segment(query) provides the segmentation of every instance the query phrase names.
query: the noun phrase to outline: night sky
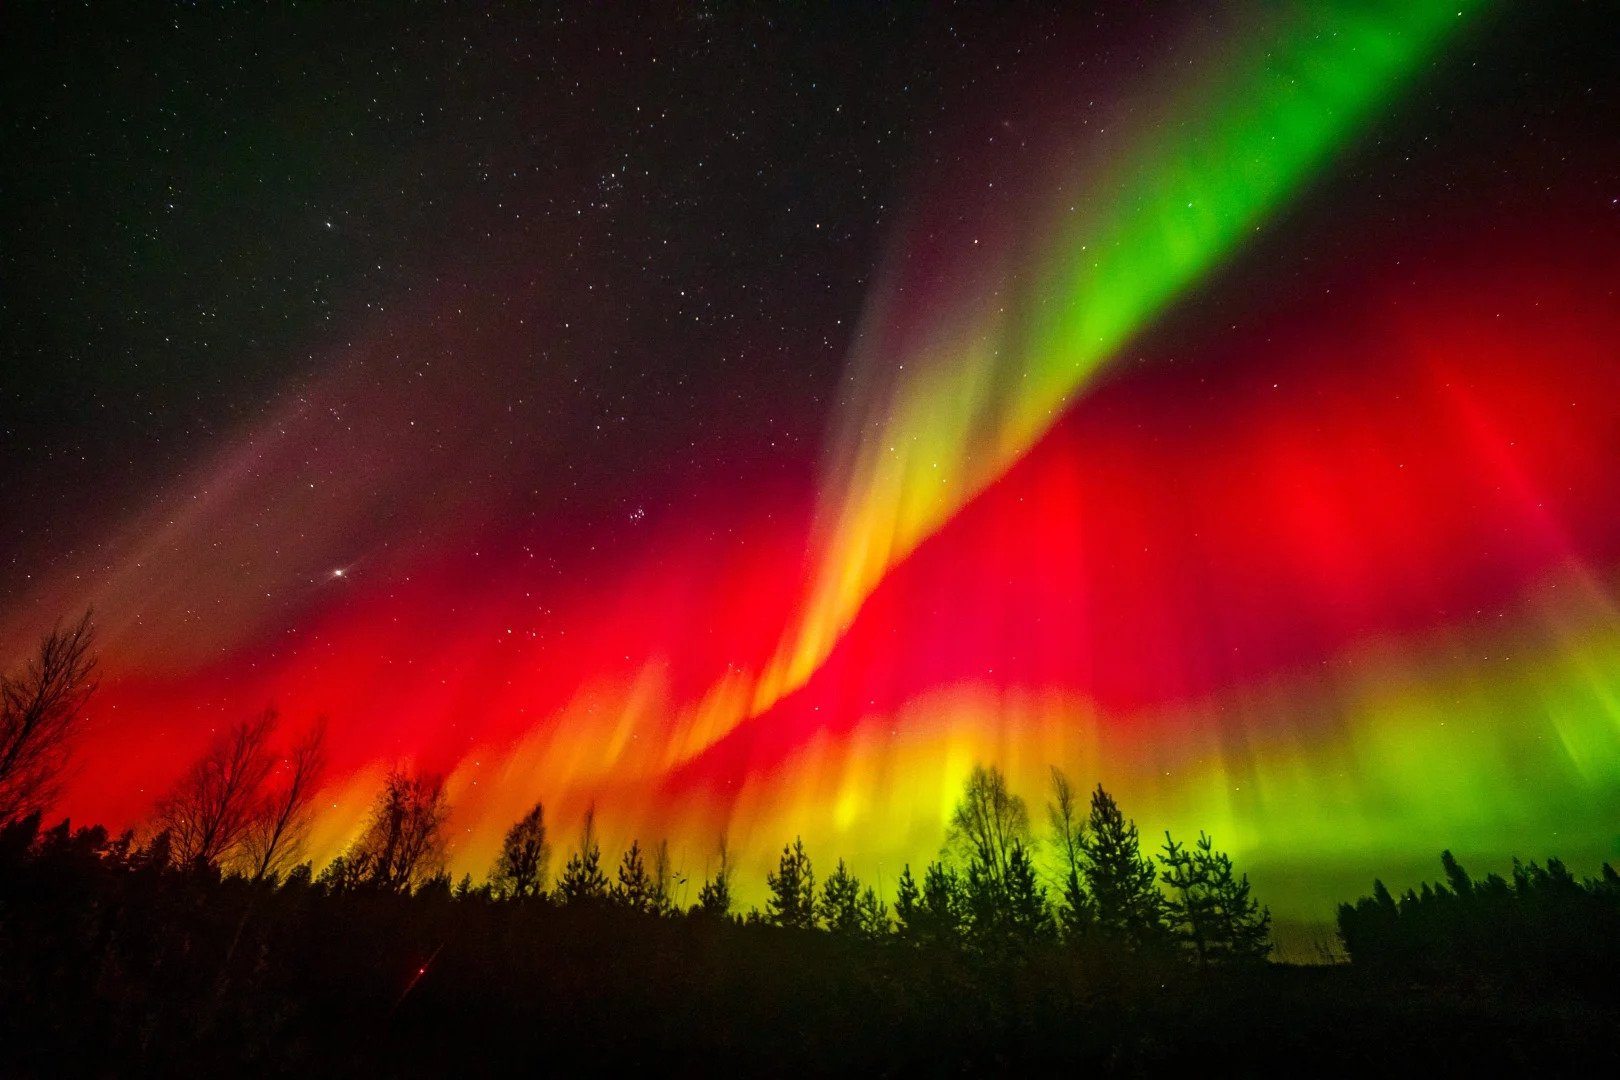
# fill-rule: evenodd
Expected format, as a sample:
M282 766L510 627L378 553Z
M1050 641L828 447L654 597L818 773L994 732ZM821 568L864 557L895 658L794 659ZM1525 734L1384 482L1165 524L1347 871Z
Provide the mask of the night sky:
M817 17L800 8L724 14L701 7L643 18L607 12L391 12L327 5L286 12L71 12L44 5L8 12L5 297L7 383L6 499L49 509L6 528L7 565L37 568L59 548L136 509L190 461L264 416L278 396L344 362L355 363L353 411L372 399L465 387L489 426L438 416L392 448L431 472L469 472L455 457L468 439L506 443L518 486L541 484L527 511L550 524L668 503L673 489L723 476L802 471L814 458L868 279L909 177L939 164L947 105L971 106L976 89L1013 81L1021 59L1058 34L1057 19L948 19L905 8ZM362 339L376 355L337 356ZM469 479L447 474L425 481L452 487Z
M1009 13L931 5L456 10L328 5L272 11L10 5L0 15L0 567L0 652L9 662L56 619L95 605L104 653L95 734L64 811L132 825L219 725L274 700L292 718L332 714L334 812L319 834L332 855L384 767L402 761L449 773L463 828L456 869L482 870L503 825L541 794L564 823L597 802L611 843L663 827L694 864L721 828L756 862L798 830L878 879L938 844L942 809L975 759L999 760L1037 802L1046 763L1119 789L1146 829L1207 826L1251 862L1285 914L1312 914L1379 856L1424 865L1446 845L1488 860L1563 838L1572 857L1613 853L1620 778L1620 103L1612 8L1599 4L1486 5L1467 1L1423 21L1430 3L1234 8L1165 3Z

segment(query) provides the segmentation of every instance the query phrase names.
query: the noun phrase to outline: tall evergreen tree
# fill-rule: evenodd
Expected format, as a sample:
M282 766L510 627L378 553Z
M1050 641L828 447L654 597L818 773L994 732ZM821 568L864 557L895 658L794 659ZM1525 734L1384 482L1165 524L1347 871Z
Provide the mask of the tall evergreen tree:
M964 904L966 939L979 950L994 952L1003 945L1006 902L1004 882L991 866L979 860L971 861L962 879L962 891Z
M958 874L951 868L939 862L931 862L926 870L922 886L922 909L926 930L925 936L938 943L954 943L960 940L967 922L967 910L963 884Z
M766 903L765 920L776 925L808 929L815 927L815 885L812 864L800 837L791 844L784 847L777 872L767 874L767 884L771 894Z
M907 863L898 879L894 909L898 932L904 937L915 939L925 917L923 907L921 891Z
M726 839L722 836L719 847L719 862L715 873L704 881L700 888L695 913L714 918L725 918L729 916L732 903L730 880L732 872Z
M1206 866L1194 858L1194 853L1172 838L1167 830L1164 847L1158 859L1164 868L1161 881L1171 890L1164 906L1170 932L1190 949L1201 965L1208 964L1211 937L1214 932L1215 904Z
M1003 885L1004 922L1007 932L1017 943L1028 944L1049 939L1055 934L1055 927L1045 888L1041 883L1028 849L1020 842L1015 841L1010 850Z
M504 839L501 851L491 875L491 885L501 897L521 899L543 895L551 852L545 824L543 804L537 802L530 811L510 828Z
M1125 818L1114 799L1099 785L1092 795L1086 831L1078 844L1083 855L1082 876L1095 911L1095 923L1100 933L1137 948L1163 938L1163 899L1156 886L1157 872L1151 859L1142 857L1136 823Z
M1251 884L1246 874L1235 875L1231 860L1224 852L1210 851L1208 838L1202 836L1195 857L1204 862L1216 903L1216 917L1213 955L1222 960L1261 961L1273 951L1270 939L1271 912L1251 896Z
M961 937L966 916L961 882L954 870L938 862L930 862L921 885L917 882L908 865L904 868L898 883L895 904L897 931L903 938L924 945L939 945L956 943Z
M856 920L859 934L869 939L878 940L887 937L892 930L887 906L879 897L875 888L869 885L864 888L857 903Z
M604 902L609 897L608 881L600 865L601 852L594 831L594 808L586 812L579 849L567 861L559 886L559 895L562 902L569 906Z
M616 906L640 913L654 913L657 908L657 897L653 878L648 872L637 841L633 841L631 847L624 853L617 871L617 882L612 888L611 897Z
M823 924L829 931L854 936L862 931L862 915L860 907L860 882L849 870L844 860L840 858L834 871L826 878L818 904L818 914Z

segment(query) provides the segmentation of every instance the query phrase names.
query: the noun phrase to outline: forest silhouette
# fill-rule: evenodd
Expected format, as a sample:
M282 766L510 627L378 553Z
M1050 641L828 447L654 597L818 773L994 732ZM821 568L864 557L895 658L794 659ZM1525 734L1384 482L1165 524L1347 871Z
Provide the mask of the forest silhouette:
M976 766L963 786L937 859L902 871L891 896L859 878L844 860L786 840L760 907L737 909L734 867L723 836L693 904L679 904L668 844L634 842L615 858L601 848L591 811L561 857L542 801L513 823L485 880L445 872L452 807L440 777L397 770L386 778L351 846L319 869L304 851L324 765L325 720L293 733L268 709L226 728L157 803L143 832L45 824L96 684L90 615L45 637L32 660L0 686L0 1063L15 1074L315 1072L417 1075L532 1067L814 1072L1015 1071L1066 1064L1137 1073L1179 1067L1241 1073L1313 1063L1313 1071L1609 1064L1617 1061L1620 877L1611 865L1582 880L1555 858L1477 880L1444 852L1444 880L1394 896L1381 882L1337 913L1347 963L1308 968L1271 962L1270 914L1210 835L1145 846L1136 825L1100 783L1085 797L1054 767L1040 826L995 765Z

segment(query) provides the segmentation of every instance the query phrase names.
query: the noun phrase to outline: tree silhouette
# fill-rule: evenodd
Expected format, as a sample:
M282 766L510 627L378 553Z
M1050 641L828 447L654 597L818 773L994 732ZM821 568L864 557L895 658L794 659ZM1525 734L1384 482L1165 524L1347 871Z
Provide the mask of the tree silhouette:
M776 873L767 873L767 885L770 891L766 906L765 917L767 921L780 926L810 929L815 927L815 884L811 861L799 837L793 843L784 847Z
M922 916L922 904L921 891L910 869L909 864L905 864L897 882L895 905L895 916L901 933L908 936L914 934Z
M169 833L177 865L201 865L215 867L244 849L251 828L265 816L260 791L275 762L267 746L277 724L277 712L268 708L256 716L235 723L218 735L203 755L158 803L156 814L157 827Z
M372 860L366 852L352 848L335 857L326 865L315 879L315 883L330 893L340 893L352 891L369 883L372 879Z
M1057 918L1065 937L1077 941L1095 930L1096 916L1095 906L1083 884L1085 822L1080 818L1075 793L1066 775L1054 766L1051 770L1053 797L1048 806L1048 815L1059 860L1060 890Z
M435 775L409 774L397 769L389 774L365 832L349 855L366 882L391 891L406 892L427 882L441 871L447 845L446 829L451 809L443 788L442 778Z
M623 856L617 872L617 883L613 886L610 895L616 906L640 913L653 913L658 909L653 877L648 872L638 842L634 840Z
M65 628L59 624L41 640L37 651L19 674L0 676L0 824L48 808L54 800L73 745L83 724L83 710L96 685L93 678L96 661L91 652L94 636L91 613L87 611L75 624Z
M551 853L544 818L543 803L537 802L505 835L500 853L491 874L491 885L498 895L505 898L525 899L543 895Z
M600 866L601 852L595 835L594 808L586 810L579 849L569 857L559 884L559 894L563 903L572 906L596 904L607 900L609 892L608 881Z
M1493 873L1479 882L1472 878L1448 851L1440 856L1447 883L1408 890L1397 900L1380 880L1374 882L1372 895L1339 907L1340 936L1354 964L1421 977L1466 973L1512 978L1515 982L1582 986L1603 994L1613 994L1613 971L1620 962L1620 873L1606 863L1597 878L1579 880L1560 859L1550 858L1544 866L1513 859L1511 881Z
M903 870L897 887L895 915L900 935L908 940L924 945L936 946L958 943L966 921L965 901L961 882L954 870L938 862L930 862L921 885L917 883L908 865Z
M861 936L871 939L880 939L888 936L891 932L891 924L887 905L881 900L873 886L868 885L863 888L857 904L857 919L858 931Z
M822 923L829 931L854 936L862 931L862 915L860 905L861 886L859 880L849 870L844 860L840 858L833 872L825 879L817 906L817 912Z
M722 918L729 916L732 904L730 883L732 874L727 839L722 835L719 844L719 860L715 873L704 881L699 890L698 901L694 911L707 917Z
M1086 890L1094 906L1096 926L1101 933L1137 948L1157 940L1163 935L1162 898L1155 885L1157 874L1152 860L1142 857L1136 823L1125 818L1114 799L1099 785L1093 793L1086 831L1078 843L1084 858L1082 869Z
M926 916L930 930L941 942L955 942L960 938L966 923L967 915L963 885L956 871L942 863L932 861L926 871L922 887L922 911Z
M1263 959L1270 951L1269 935L1270 913L1251 897L1247 876L1235 877L1230 856L1213 848L1211 837L1201 832L1195 847L1189 850L1167 834L1160 861L1165 867L1161 880L1171 891L1164 908L1171 932L1191 949L1201 966L1223 961Z
M283 784L260 802L258 811L250 821L242 840L243 860L248 875L256 881L279 874L299 858L313 822L312 806L324 765L325 720L321 717L272 769L282 774Z
M1006 927L1011 936L1020 943L1027 944L1049 939L1055 934L1055 927L1044 887L1041 883L1029 851L1022 842L1015 840L1009 853L1007 870L1003 880Z
M979 865L981 875L998 887L1005 875L1013 846L1019 843L1027 845L1030 839L1027 807L1022 799L1009 790L1005 777L997 767L975 766L965 784L962 798L953 812L947 835L947 846L962 862Z
M665 917L676 910L674 891L678 885L684 884L684 878L676 873L671 862L667 840L660 840L654 851L652 875L652 912Z

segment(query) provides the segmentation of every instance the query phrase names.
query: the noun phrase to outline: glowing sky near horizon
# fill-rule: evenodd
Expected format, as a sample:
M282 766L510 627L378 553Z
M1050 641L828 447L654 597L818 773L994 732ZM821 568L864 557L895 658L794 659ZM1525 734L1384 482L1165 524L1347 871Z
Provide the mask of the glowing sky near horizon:
M274 700L295 727L318 713L332 717L332 777L313 847L323 857L342 848L386 768L400 762L447 772L456 809L455 871L485 871L502 830L540 797L563 845L593 803L609 846L665 835L695 877L723 832L741 858L747 899L783 841L802 832L817 859L840 856L879 881L937 851L951 801L974 762L996 762L1038 804L1049 764L1116 791L1148 835L1208 829L1243 862L1279 915L1317 917L1372 874L1425 868L1442 846L1489 860L1556 851L1579 862L1615 854L1620 807L1620 278L1605 204L1550 214L1512 182L1391 207L1349 168L1358 147L1384 139L1407 94L1472 27L1477 4L1321 4L1196 30L1193 47L1115 90L1094 125L1039 134L1011 183L977 182L973 160L919 185L869 293L818 471L695 486L676 514L620 513L630 541L521 517L528 474L557 467L547 434L520 455L495 389L511 375L498 355L481 368L438 363L443 310L498 306L517 284L495 276L480 297L449 290L352 328L311 370L82 557L65 561L0 613L8 642L88 602L100 612L108 676L95 705L98 735L63 809L116 824L136 822L217 725ZM377 365L412 364L421 377L390 396L367 391ZM426 467L448 445L455 472ZM475 335L458 352L501 349Z

